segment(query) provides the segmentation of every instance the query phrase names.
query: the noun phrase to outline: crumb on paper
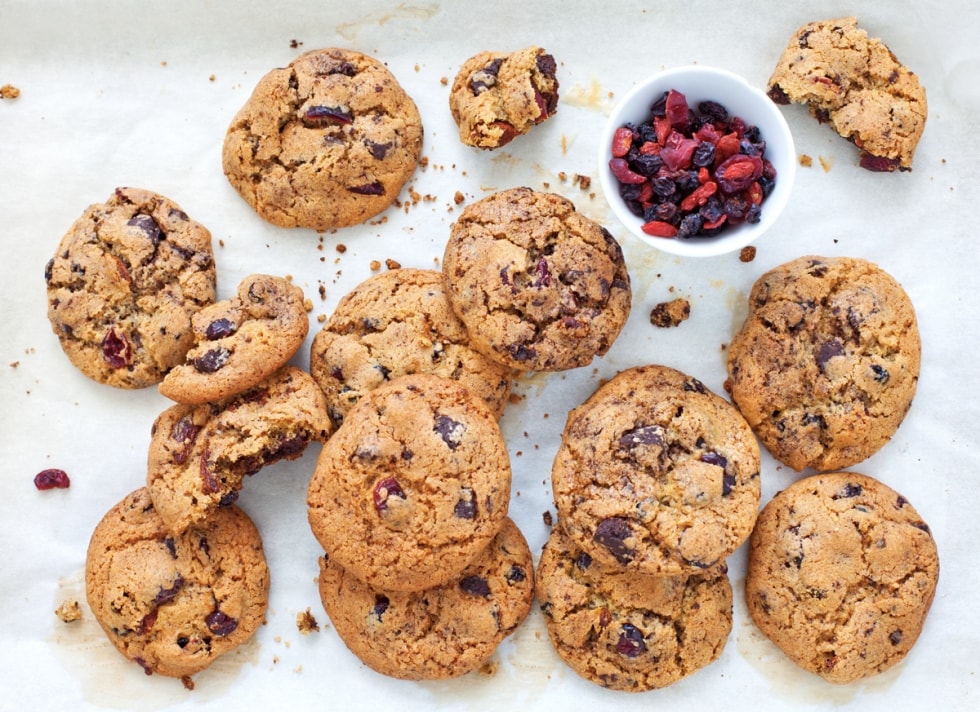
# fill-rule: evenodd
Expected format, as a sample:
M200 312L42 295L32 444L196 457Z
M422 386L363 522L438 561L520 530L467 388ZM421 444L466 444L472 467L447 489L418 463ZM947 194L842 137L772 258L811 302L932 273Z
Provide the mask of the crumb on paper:
M480 673L488 677L492 677L496 674L498 667L497 662L492 660L486 662L479 670Z
M15 99L19 97L21 93L20 89L10 84L5 84L0 87L0 99Z
M522 397L518 394L514 393L510 393L508 397L508 401L513 405L517 404L521 401Z
M327 291L325 285L321 283L318 287L318 290L321 300L326 300L327 296Z
M305 311L308 313L312 312L314 308L312 300L308 298L305 298L303 303Z
M813 163L812 157L806 154L799 154L799 164L803 167L811 167Z
M378 260L371 260L369 264L370 269L373 273L379 270L381 266L381 262Z
M290 42L290 48L295 49L296 49L303 45L303 42L296 39L291 39Z
M688 319L690 315L690 304L685 298L677 298L670 301L657 304L651 311L650 316L650 322L655 326L662 328L666 328L678 326L682 322Z
M326 315L321 313L317 317L317 322L321 324L325 323L327 321L327 317Z
M346 252L347 248L345 244L343 243L338 243L335 248L337 252L342 254Z
M9 364L9 366L12 368L18 368L20 364L20 362L18 361L14 361Z
M741 262L746 263L751 262L755 259L757 251L756 246L749 245L742 248L739 254L739 258Z
M63 602L55 611L56 616L64 623L69 623L82 619L82 613L80 605L78 601L74 599L68 599Z
M833 164L833 160L831 158L827 158L820 155L819 160L820 164L824 172L830 172Z
M449 81L448 77L443 75L440 79L440 83L444 86L448 85Z
M578 186L582 191L588 190L591 186L591 178L587 176L576 173L573 177L573 184Z
M313 615L309 606L306 610L298 613L296 619L297 628L302 635L308 635L313 632L319 632L320 628L316 619Z
M186 676L180 677L183 687L189 691L194 691L195 685L190 675Z
M212 73L212 74L209 75L209 81L214 82L216 79L216 75Z
M456 205L461 205L465 200L465 196L462 192L457 190L454 196L454 201Z
M388 257L385 262L387 269L392 270L401 269L401 264L397 261Z
M549 527L553 526L554 522L552 513L548 510L542 513L542 518L545 525Z

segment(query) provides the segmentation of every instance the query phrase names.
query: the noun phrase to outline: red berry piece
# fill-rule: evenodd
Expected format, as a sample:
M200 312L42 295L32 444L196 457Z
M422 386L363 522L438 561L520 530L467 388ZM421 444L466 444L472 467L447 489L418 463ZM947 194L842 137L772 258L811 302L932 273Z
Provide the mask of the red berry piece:
M34 485L39 490L62 489L70 487L70 480L66 472L60 469L45 469L38 473L34 478Z
M407 500L407 495L395 478L389 477L381 480L375 485L373 492L373 500L375 508L379 513L384 513L388 508L388 500L392 497L397 497L403 500Z

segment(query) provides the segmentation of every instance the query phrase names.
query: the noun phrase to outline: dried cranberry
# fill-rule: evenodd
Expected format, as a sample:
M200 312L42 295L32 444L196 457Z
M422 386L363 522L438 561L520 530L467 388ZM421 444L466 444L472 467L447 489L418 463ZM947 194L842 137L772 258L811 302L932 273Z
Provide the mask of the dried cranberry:
M158 605L168 602L177 596L184 584L184 578L178 573L170 587L165 589L161 587L154 599L154 603Z
M125 334L116 331L115 327L111 327L104 336L101 345L102 354L105 361L113 368L123 368L128 366L131 362L133 355L131 345Z
M192 363L194 367L198 372L205 373L213 373L221 369L228 361L232 353L227 349L221 347L207 351L201 356L194 359Z
M403 500L407 500L407 495L395 478L390 477L380 480L375 486L373 492L373 500L375 509L381 514L388 509L388 499L391 497L397 497Z
M646 652L647 648L642 631L631 624L625 623L622 627L616 647L616 651L623 656L630 658L634 658Z
M321 128L329 126L350 124L354 120L351 112L341 107L319 106L313 106L305 111L302 118L304 125L309 128Z
M70 487L70 478L64 470L51 468L43 470L34 476L34 485L39 490L61 489Z
M238 621L216 608L214 611L206 616L205 621L208 629L216 635L224 637L235 631L238 625Z
M374 181L374 182L352 186L348 186L347 190L352 193L363 195L380 196L385 194L384 184L379 181Z

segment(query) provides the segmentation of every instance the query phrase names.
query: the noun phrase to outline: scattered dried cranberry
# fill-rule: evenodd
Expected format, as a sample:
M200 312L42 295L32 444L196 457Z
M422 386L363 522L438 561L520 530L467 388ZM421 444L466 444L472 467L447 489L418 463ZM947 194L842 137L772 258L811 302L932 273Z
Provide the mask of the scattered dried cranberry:
M761 205L776 183L776 169L765 156L766 144L757 126L748 125L741 117L730 116L726 108L717 102L705 100L692 109L683 93L670 89L652 105L648 120L637 125L627 124L617 129L613 135L609 168L619 185L619 192L631 212L643 219L642 231L650 236L682 239L713 236L730 226L758 222L761 218Z
M34 478L34 485L39 490L61 489L70 487L70 480L66 472L60 469L45 469L37 474Z
M221 636L226 636L232 633L238 627L238 621L219 610L217 608L205 618L205 622L209 630L216 635Z

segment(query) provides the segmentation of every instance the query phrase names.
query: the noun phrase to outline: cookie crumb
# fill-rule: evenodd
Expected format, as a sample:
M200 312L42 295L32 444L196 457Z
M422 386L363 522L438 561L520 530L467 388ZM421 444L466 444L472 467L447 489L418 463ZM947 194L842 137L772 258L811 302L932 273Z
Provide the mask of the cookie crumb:
M347 248L345 244L343 243L338 243L335 248L337 252L342 254L346 252Z
M317 316L317 322L322 324L326 322L327 321L327 317L325 314L321 314Z
M799 163L802 167L806 167L808 168L812 166L813 162L812 157L806 154L799 154Z
M321 284L320 284L318 288L319 293L321 300L326 300L327 296L327 293L325 285Z
M191 676L184 676L180 678L182 684L184 688L190 691L194 691L195 685Z
M69 623L82 619L82 613L78 600L70 599L63 602L55 611L55 615L64 623Z
M297 628L302 635L308 635L313 632L319 632L320 628L318 622L311 612L309 606L306 610L298 613L296 619Z
M212 73L212 74L209 75L209 81L214 82L216 79L216 75Z
M0 99L15 99L20 96L21 90L18 88L10 84L5 84L0 87Z
M444 86L448 85L449 81L448 77L443 75L440 79L440 83Z
M369 263L370 271L375 272L379 270L381 265L380 261L376 260L371 260L370 265Z
M303 45L303 42L296 39L291 39L290 42L290 48L295 49L296 49Z
M509 402L514 405L518 404L521 400L521 396L515 393L510 393L508 397Z
M582 175L576 173L573 177L573 184L577 185L582 191L588 190L591 186L591 177Z
M478 671L483 675L490 677L494 676L496 674L498 667L497 663L494 661L487 661Z
M311 299L305 298L303 303L304 309L307 313L312 312L314 307Z
M454 196L454 201L456 205L460 205L465 201L465 197L463 193L457 190Z
M655 326L662 328L666 328L678 326L682 322L688 319L690 315L690 304L685 298L677 298L668 302L663 302L656 305L652 310L650 314L650 322Z
M546 511L542 513L542 518L545 525L549 527L553 526L554 522L553 516L550 511Z
M750 245L742 248L739 254L739 258L741 262L746 263L751 262L755 259L757 250L755 246Z
M397 261L393 259L389 258L384 261L386 266L389 270L393 270L401 268L401 264Z

